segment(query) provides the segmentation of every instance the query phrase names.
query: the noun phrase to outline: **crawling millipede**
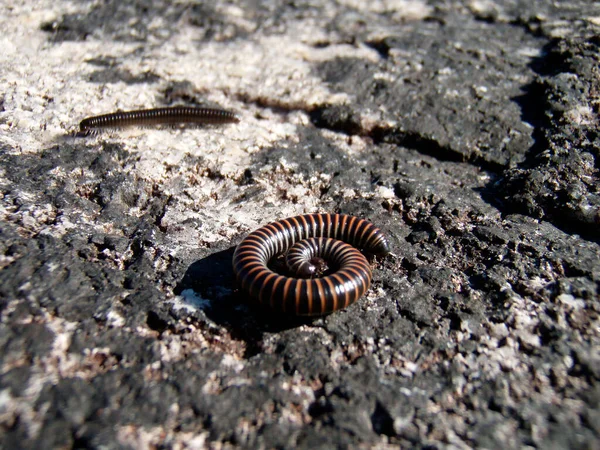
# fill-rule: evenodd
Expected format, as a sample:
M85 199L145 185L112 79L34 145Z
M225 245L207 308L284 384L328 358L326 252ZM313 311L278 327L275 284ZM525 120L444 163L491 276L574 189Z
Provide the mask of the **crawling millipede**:
M179 106L175 107L169 107L119 112L85 118L80 123L79 135L85 135L101 129L114 128L120 128L134 126L175 125L188 124L202 125L209 124L222 124L239 122L239 118L232 112L220 109Z
M233 269L239 284L250 296L261 304L275 310L294 315L311 316L326 314L346 307L354 302L368 290L371 280L371 270L368 262L356 247L370 254L385 256L389 253L389 244L382 231L368 221L352 216L336 214L309 214L289 218L268 224L248 235L236 248L233 259ZM314 270L310 261L324 259L336 270L320 278L297 278L277 274L267 266L272 257L288 251L288 267L300 277L308 277Z

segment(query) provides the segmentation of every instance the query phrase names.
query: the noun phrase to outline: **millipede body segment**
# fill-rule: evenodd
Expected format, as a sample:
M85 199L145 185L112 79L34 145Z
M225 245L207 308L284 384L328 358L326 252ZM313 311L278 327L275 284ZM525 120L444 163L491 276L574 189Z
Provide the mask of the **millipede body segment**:
M308 214L289 218L268 224L247 236L237 247L233 259L233 269L239 284L250 296L261 304L274 310L294 315L311 316L326 314L347 307L363 295L370 286L372 274L368 261L358 249L374 255L383 256L389 254L389 244L382 231L368 221L352 216L337 214ZM287 276L276 273L267 266L276 255L287 253L287 267L296 276ZM318 274L325 270L324 277L307 278ZM319 268L321 261L326 261L326 269Z
M135 126L177 125L192 124L196 125L232 123L239 122L239 118L232 112L220 109L179 106L177 107L169 107L118 112L86 118L80 122L80 133L85 134L103 129L112 128L121 128Z

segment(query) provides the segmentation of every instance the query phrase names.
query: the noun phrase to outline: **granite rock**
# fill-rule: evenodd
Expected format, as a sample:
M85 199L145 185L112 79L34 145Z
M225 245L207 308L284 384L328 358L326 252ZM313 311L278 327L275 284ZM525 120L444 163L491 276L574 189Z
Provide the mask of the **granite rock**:
M0 438L1 448L595 448L600 440L600 289L598 87L600 9L589 2L470 0L187 2L136 0L81 2L25 0L0 8L3 31L0 76ZM266 222L308 212L341 212L367 218L385 230L394 255L373 261L374 281L369 293L347 309L312 320L283 317L252 307L235 283L231 266L232 251L244 236ZM72 135L82 117L109 112L177 104L220 107L238 112L241 122L217 128L119 130L83 138Z

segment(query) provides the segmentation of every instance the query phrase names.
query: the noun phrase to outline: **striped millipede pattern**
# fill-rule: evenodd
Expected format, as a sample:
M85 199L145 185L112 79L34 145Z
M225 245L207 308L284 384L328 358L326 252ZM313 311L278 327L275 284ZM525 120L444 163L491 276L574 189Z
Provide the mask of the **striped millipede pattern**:
M240 287L262 305L284 313L302 316L313 316L326 314L347 307L363 295L370 286L372 274L369 262L358 249L377 256L386 256L389 252L389 244L381 230L369 222L353 216L337 214L307 214L293 217L270 223L249 234L236 248L233 259L233 268ZM296 276L287 276L276 273L267 266L276 255L287 253L287 267ZM332 271L319 278L309 278L312 272L320 272L319 268L312 267L313 263L322 259L331 267Z
M119 112L85 118L80 123L79 135L86 135L103 129L114 128L121 128L133 126L177 125L190 124L198 125L234 123L239 122L237 115L230 111L219 109L179 106L177 107L169 107Z

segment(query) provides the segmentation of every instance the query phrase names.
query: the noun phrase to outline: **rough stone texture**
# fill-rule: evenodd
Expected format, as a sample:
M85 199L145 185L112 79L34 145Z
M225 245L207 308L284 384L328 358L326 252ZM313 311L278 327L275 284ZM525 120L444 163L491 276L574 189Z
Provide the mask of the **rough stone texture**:
M86 2L0 1L0 317L0 447L5 448L481 448L596 448L600 441L600 260L599 208L600 6L592 1L508 0L438 1L432 0L204 2L154 0ZM374 262L375 280L367 296L346 310L310 321L283 318L249 307L233 281L231 257L237 241L267 221L312 211L349 213L372 220L389 235L395 256ZM114 111L174 104L210 105L236 110L243 120L237 125L183 130L132 130L79 139L68 136L84 116Z
M546 58L540 61L538 71L541 75L530 87L530 93L542 98L544 102L542 110L528 111L527 115L538 122L539 140L530 151L529 161L521 167L508 170L499 185L506 190L504 200L508 206L533 217L550 220L570 232L583 234L590 239L599 242L600 231L600 181L598 173L600 157L599 113L600 109L600 36L590 33L555 42L548 45Z

